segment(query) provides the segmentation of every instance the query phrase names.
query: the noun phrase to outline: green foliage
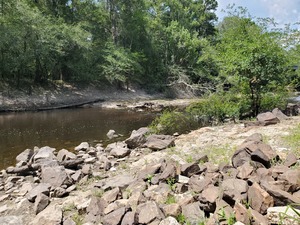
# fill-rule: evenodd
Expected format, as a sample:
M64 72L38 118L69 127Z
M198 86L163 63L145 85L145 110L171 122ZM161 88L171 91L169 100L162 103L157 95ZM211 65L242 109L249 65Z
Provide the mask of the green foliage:
M295 204L291 205L288 205L285 211L285 212L279 214L279 225L283 225L287 223L296 224L300 224L300 212L295 208L299 207L299 204ZM290 211L294 214L294 216L290 215L291 214L287 212Z
M299 148L300 136L300 125L297 125L296 127L290 130L288 135L283 137L283 139L284 143L288 145L295 154L299 156L300 154Z
M168 178L167 181L167 183L171 191L175 191L176 187L176 182L175 178Z
M175 196L171 195L169 195L166 200L165 203L166 204L172 204L176 203L176 199Z
M182 112L175 111L171 111L167 110L168 111L165 111L151 123L150 127L152 131L152 132L157 133L168 134L172 135L176 132L180 132L180 133L188 131L192 128L194 123L194 119L189 114Z

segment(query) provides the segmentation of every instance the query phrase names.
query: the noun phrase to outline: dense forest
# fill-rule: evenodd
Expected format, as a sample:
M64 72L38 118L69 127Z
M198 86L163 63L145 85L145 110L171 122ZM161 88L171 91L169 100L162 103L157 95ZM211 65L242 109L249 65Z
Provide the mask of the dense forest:
M55 81L110 84L125 88L137 83L144 89L150 91L163 91L168 87L176 87L188 92L198 93L214 92L219 89L231 89L249 96L254 111L259 112L261 94L288 87L293 88L298 86L298 76L295 70L300 61L300 32L287 26L278 30L270 18L260 19L252 18L245 9L237 7L228 8L228 14L221 22L217 22L215 11L218 5L216 0L53 0L0 0L0 82L5 82L16 88L29 87Z

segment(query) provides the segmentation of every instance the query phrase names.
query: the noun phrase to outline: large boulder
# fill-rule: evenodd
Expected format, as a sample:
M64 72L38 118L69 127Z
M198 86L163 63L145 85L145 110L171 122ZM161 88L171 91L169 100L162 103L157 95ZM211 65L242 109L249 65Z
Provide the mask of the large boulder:
M34 150L30 149L27 149L25 150L16 157L16 161L19 162L23 161L24 162L28 162L30 160L34 153Z
M41 148L40 148L34 157L34 162L37 162L41 160L50 160L50 161L54 159L56 159L56 158L53 152L55 151L55 148L51 148L51 147L46 146Z
M126 138L125 142L129 148L133 149L138 147L142 145L146 142L146 135L150 130L150 129L146 127L142 127L137 130L132 131L131 135L127 140Z
M147 137L145 144L142 146L149 148L153 150L161 150L166 148L171 147L175 145L174 140L175 140L173 136L167 135L149 135L151 136Z
M71 179L66 172L64 167L62 166L57 166L53 167L44 166L41 170L41 175L42 181L43 183L47 183L53 186L54 188L59 187L65 184L68 185L72 184L71 183Z
M275 124L279 123L280 121L274 114L270 112L265 112L267 113L262 113L258 115L257 116L257 122L258 120L260 124L264 126Z

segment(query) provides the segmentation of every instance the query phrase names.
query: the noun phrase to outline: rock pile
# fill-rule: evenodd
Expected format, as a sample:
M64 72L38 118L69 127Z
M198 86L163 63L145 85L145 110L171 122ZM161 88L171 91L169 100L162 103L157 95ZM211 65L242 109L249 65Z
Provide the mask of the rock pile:
M237 149L233 155L230 164L215 165L211 163L206 155L200 153L193 157L194 161L175 160L166 154L159 154L165 149L174 146L174 137L163 135L147 135L148 129L142 128L133 132L130 138L122 142L116 142L105 147L98 145L93 147L86 143L82 143L75 148L75 153L63 149L57 152L52 148L48 147L28 149L16 157L17 163L15 167L10 167L3 171L0 178L0 224L48 224L54 225L93 224L116 225L143 224L160 225L175 224L267 224L298 224L299 220L294 219L296 209L285 207L291 204L300 204L300 180L299 159L291 152L285 159L281 159L273 149L262 141L262 135L258 134L251 135ZM157 160L147 160L154 156Z

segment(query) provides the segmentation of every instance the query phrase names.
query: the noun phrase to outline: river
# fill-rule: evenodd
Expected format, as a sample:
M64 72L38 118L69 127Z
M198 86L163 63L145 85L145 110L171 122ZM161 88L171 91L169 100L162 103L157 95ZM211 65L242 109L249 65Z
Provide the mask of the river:
M104 142L107 143L108 139L106 135L111 128L119 134L123 135L122 139L128 137L132 130L149 125L155 116L153 113L127 111L129 110L106 109L95 107L91 108L83 108L35 112L10 113L6 114L0 114L0 169L2 169L15 164L15 158L19 153L28 148L48 146L53 147L59 150L63 148L71 150L82 142L86 141L93 144Z

